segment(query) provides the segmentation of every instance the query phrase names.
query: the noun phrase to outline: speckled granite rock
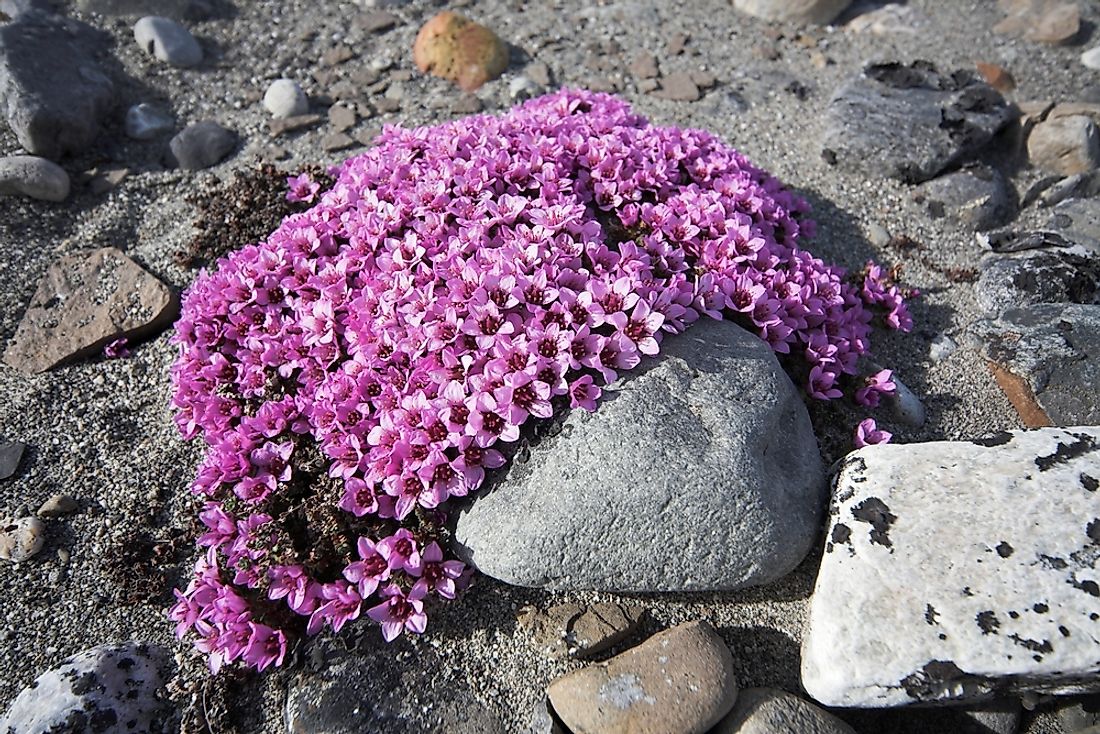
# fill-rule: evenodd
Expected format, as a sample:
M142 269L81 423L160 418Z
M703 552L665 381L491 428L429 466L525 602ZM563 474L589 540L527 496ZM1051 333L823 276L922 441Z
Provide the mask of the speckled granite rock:
M1025 308L1009 310L997 317L979 320L970 325L968 333L975 342L980 354L1023 383L1016 392L1005 391L1022 416L1030 409L1026 401L1031 400L1049 419L1048 423L1053 425L1100 424L1100 305L1066 304L1039 304Z
M907 66L899 63L871 64L859 75L842 84L833 95L826 111L821 153L827 161L845 169L877 177L890 177L913 183L930 179L949 166L966 160L1015 116L1000 94L968 69L942 75L928 62L919 61Z
M737 693L732 657L724 641L707 622L690 622L657 634L642 644L604 662L588 666L554 680L547 689L552 706L565 725L575 734L701 734L711 728L735 704Z
M772 582L797 567L818 535L824 503L824 475L816 440L802 399L765 342L730 322L703 319L684 333L665 339L659 358L646 360L632 373L607 389L608 397L594 414L579 409L566 416L560 431L530 448L529 459L513 462L499 484L476 498L457 520L457 551L483 572L508 583L562 589L596 589L620 591L672 591L732 589Z
M1007 692L1071 693L1100 689L1100 566L1100 491L1100 426L1004 433L973 441L871 446L848 455L836 474L825 552L812 599L802 650L802 681L809 695L831 706L880 707L930 701L983 699Z
M177 298L166 286L116 248L102 248L89 252L63 257L46 271L15 334L3 355L4 362L28 373L42 372L63 363L97 352L114 339L125 337L132 341L154 332L170 324L178 310Z
M0 732L7 734L42 734L46 732L63 732L67 734L121 734L125 733L146 734L161 731L157 718L164 704L156 698L156 691L163 685L162 670L168 662L168 655L162 648L141 643L127 643L117 646L106 645L93 648L69 658L60 666L41 675L17 697L0 721Z

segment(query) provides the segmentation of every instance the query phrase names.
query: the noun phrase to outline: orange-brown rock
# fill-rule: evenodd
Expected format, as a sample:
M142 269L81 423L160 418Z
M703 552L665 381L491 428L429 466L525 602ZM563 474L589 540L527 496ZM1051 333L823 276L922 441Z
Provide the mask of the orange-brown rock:
M509 58L508 48L500 38L491 30L451 11L443 11L434 16L423 25L418 34L413 47L414 62L420 70L454 82L465 91L471 91L500 76L508 66Z
M975 63L976 68L988 84L998 91L1004 93L1012 91L1016 86L1016 81L1010 72L1002 66L996 64L979 61Z

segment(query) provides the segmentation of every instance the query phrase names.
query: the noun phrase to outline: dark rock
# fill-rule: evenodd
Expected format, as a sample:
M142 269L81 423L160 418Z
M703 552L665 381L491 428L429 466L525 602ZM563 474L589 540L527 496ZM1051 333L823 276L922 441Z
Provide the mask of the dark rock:
M1057 711L1058 718L1067 734L1075 734L1090 727L1100 726L1100 694L1072 698L1058 704Z
M179 308L173 293L162 283L115 248L102 249L63 257L46 271L3 357L7 364L28 373L37 373L99 351L114 339L125 338L132 342L157 331L171 323Z
M803 559L819 532L824 486L821 460L803 401L765 343L732 323L702 319L685 333L666 338L658 358L645 360L634 373L609 387L597 412L572 411L561 420L560 431L531 446L527 461L514 461L496 483L459 514L455 536L460 553L486 574L510 583L559 589L597 589L623 591L695 591L738 588L766 583L785 575Z
M1086 253L1054 249L1046 249L1008 256L992 255L983 260L975 291L979 303L988 311L995 313L1011 308L1018 308L1043 303L1097 303L1100 298L1100 259Z
M1037 404L1056 426L1100 425L1100 305L1062 304L1037 304L1029 307L1009 310L997 317L977 321L968 329L981 355L1025 382Z
M18 467L25 449L25 444L17 441L5 441L0 443L0 480L6 479L14 475Z
M842 84L829 101L821 153L827 161L845 169L876 176L887 176L913 183L929 179L948 167L966 161L1015 115L1000 94L967 69L941 75L931 63L918 61L910 65L894 63L868 65L862 74Z
M844 712L846 718L861 731L872 732L889 732L893 734L927 734L931 732L949 732L953 734L1016 734L1021 720L1021 705L1019 699L1003 699L986 704L963 706L943 706L924 708L907 708L856 711L851 709Z
M115 87L95 57L96 53L110 44L109 36L77 21L33 11L25 13L12 22L0 26L0 97L3 113L22 146L30 153L54 159L66 153L79 153L93 143L99 132L101 122L116 105Z
M785 691L769 688L750 688L739 692L733 709L709 734L855 734L855 730L836 717L811 703Z
M128 108L125 120L125 132L128 137L138 140L151 140L172 131L176 125L172 116L149 103L141 103Z
M175 136L170 143L170 151L175 163L184 170L198 170L208 168L224 160L237 145L237 137L235 133L223 127L216 122L210 120L191 124Z
M1002 225L1013 217L1015 212L1013 191L998 170L982 165L974 165L933 179L921 185L917 190L934 217L946 215L975 230L985 230Z

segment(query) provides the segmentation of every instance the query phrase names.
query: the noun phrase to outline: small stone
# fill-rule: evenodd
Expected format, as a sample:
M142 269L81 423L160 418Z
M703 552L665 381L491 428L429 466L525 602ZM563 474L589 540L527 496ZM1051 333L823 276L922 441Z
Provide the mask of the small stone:
M837 469L825 551L812 596L802 650L801 680L808 694L826 706L883 708L916 703L977 701L998 694L1044 693L1063 696L1100 687L1100 643L1092 633L1097 612L1100 521L1100 426L1001 432L975 440L868 446L848 455ZM1097 389L1096 382L1076 388L1078 393Z
M49 518L62 516L75 512L79 507L78 501L68 495L58 494L49 498L38 510L36 514L40 517Z
M55 159L66 153L81 154L100 136L100 124L113 110L117 100L115 88L97 58L111 43L110 36L82 23L48 13L32 12L22 15L12 22L0 24L0 98L5 116L20 145L31 154Z
M380 128L374 126L361 128L355 132L353 136L360 145L367 147L374 145L375 140L381 132Z
M761 59L769 61L774 61L780 59L780 53L775 43L770 42L758 44L752 47L751 51L753 55Z
M917 428L921 427L926 419L926 411L921 401L894 373L891 378L896 387L895 392L885 396L884 401L889 407L895 420L903 424Z
M338 132L343 132L355 126L358 121L358 116L353 108L343 105L333 105L328 112L328 117L330 125Z
M280 137L291 133L320 125L324 118L318 114L307 114L281 119L274 119L269 121L268 126L272 137Z
M733 710L708 734L856 734L855 730L838 718L807 701L781 690L769 688L750 688L739 692Z
M177 165L184 170L199 170L211 167L225 159L233 151L237 144L237 135L214 121L207 120L190 125L173 137L170 143L170 151Z
M487 28L451 11L443 11L429 19L420 30L415 40L413 51L415 64L422 71L454 82L463 90L472 91L501 75L509 64L509 49L494 32Z
M328 152L333 152L343 150L355 146L356 144L355 140L345 133L340 132L325 135L321 140L321 145L322 149Z
M656 57L652 53L643 50L636 54L630 64L629 69L634 76L639 79L647 79L659 77L659 70Z
M581 734L600 732L630 732L634 734L703 734L729 711L738 696L730 651L711 625L705 622L690 622L657 634L640 645L602 663L594 664L555 679L547 689L551 705L566 727Z
M1100 694L1089 695L1058 702L1057 710L1058 718L1066 732L1073 734L1088 730L1092 727L1100 727Z
M509 83L509 95L513 100L520 101L526 100L541 95L545 90L528 77L524 76L519 76L512 79Z
M356 16L353 25L365 33L378 33L390 30L398 24L399 18L391 13L381 10L372 10Z
M654 92L654 96L673 101L697 101L701 96L701 92L689 73L676 72L664 77L661 81L661 88Z
M301 86L294 79L282 78L274 81L269 85L263 97L263 106L274 118L283 119L303 115L309 113L309 101Z
M1100 166L1100 131L1090 118L1082 115L1049 118L1035 126L1028 138L1028 152L1031 162L1046 170L1065 175L1072 175L1091 171Z
M343 45L337 45L325 51L322 56L321 62L324 67L332 67L340 65L354 58L356 54L350 47Z
M656 79L642 79L637 84L639 91L646 93L654 92L660 88L660 82Z
M127 111L125 119L125 134L129 137L136 140L150 140L172 131L175 126L175 121L170 114L149 103L141 103L130 107Z
M879 6L877 2L863 5L872 9L857 15L846 24L845 30L854 33L869 33L876 36L887 36L901 34L917 34L927 23L928 18L913 6L896 2Z
M552 77L548 65L543 62L533 62L528 64L525 70L527 75L537 84L545 88L550 88L552 81Z
M929 350L929 358L934 362L938 363L945 360L958 349L958 344L949 335L941 333L932 340Z
M782 22L825 25L831 22L850 4L851 0L734 0L734 7L741 12L769 22Z
M920 185L915 191L925 203L933 217L947 216L975 230L986 230L1002 225L1015 215L1014 197L1003 175L995 169L979 163L935 178Z
M987 83L995 89L1003 93L1009 92L1015 89L1016 85L1016 81L1010 72L1003 67L992 63L977 61L975 65L977 69Z
M544 612L532 611L523 619L523 625L531 627L537 645L552 657L560 658L571 655L581 658L593 656L621 642L638 629L642 615L640 608L609 602L603 602L590 605L582 605L569 603L555 605Z
M589 78L582 86L594 92L599 92L614 93L618 91L619 87L617 83L609 77L597 75Z
M880 224L872 221L867 228L867 233L868 241L873 245L880 248L885 247L891 240L890 231Z
M50 731L89 734L100 732L151 732L161 730L156 724L165 705L159 697L164 681L161 671L169 666L169 654L162 648L144 643L128 642L121 645L105 645L87 650L64 660L60 666L41 675L15 698L6 714L0 717L0 731L27 734Z
M198 42L188 30L175 20L160 16L147 16L142 18L134 25L133 32L137 44L148 53L172 66L184 68L195 66L202 62L203 54L202 49Z
M0 158L0 197L17 195L45 201L58 202L64 201L68 197L70 190L70 178L63 168L46 159L34 156L20 155Z
M1040 205L1044 207L1052 207L1066 200L1075 199L1079 200L1092 198L1100 194L1100 169L1084 173L1066 177L1046 187L1038 196Z
M399 112L402 106L400 100L388 97L386 97L376 101L375 105L379 113L384 114L391 114Z
M1002 2L1001 7L1008 11L1008 16L992 28L995 33L1014 36L1021 36L1026 40L1058 45L1070 43L1077 35L1080 30L1080 11L1076 2L1059 2L1055 0L1010 0L1006 3Z
M39 553L45 545L46 535L46 527L39 519L31 517L23 517L0 527L0 559L14 563L24 562Z
M64 257L49 267L43 276L3 356L6 363L27 373L38 373L87 355L99 353L106 344L122 337L134 342L170 324L178 311L178 304L172 292L162 283L115 248L103 248Z
M101 171L97 170L88 182L88 189L94 195L101 195L113 190L119 186L130 174L129 168L111 168Z
M1092 70L1100 70L1100 46L1097 46L1082 53L1080 58L1083 65Z
M8 479L16 472L25 449L25 444L17 441L4 441L0 443L0 480Z
M691 80L701 89L709 89L713 87L717 84L717 78L712 72L701 70L690 72Z
M690 39L689 35L682 33L675 33L670 36L666 45L666 50L669 55L678 56L684 52Z
M482 101L475 94L463 94L458 97L451 108L452 112L456 114L475 114L482 111L483 107Z

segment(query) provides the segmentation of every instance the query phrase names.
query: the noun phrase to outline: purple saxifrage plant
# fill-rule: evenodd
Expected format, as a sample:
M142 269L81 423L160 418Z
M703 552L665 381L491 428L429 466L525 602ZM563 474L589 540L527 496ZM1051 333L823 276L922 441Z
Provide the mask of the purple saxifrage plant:
M386 639L425 630L431 599L452 599L470 575L459 561L445 557L447 500L475 492L525 425L569 408L595 409L603 387L659 349L665 335L681 332L701 316L734 320L766 340L810 395L823 400L855 393L867 405L892 388L889 373L857 380L857 359L868 350L873 313L895 330L912 326L901 291L887 272L870 263L857 275L826 264L799 246L813 231L806 203L708 132L651 126L614 96L564 90L529 102L500 117L478 116L417 130L387 127L372 149L334 169L335 185L321 195L305 177L290 180L292 198L320 197L310 210L288 217L266 241L237 251L200 276L186 295L176 337L181 352L173 371L178 426L187 439L201 437L208 447L191 489L202 498L203 553L171 613L178 635L192 634L214 670L237 660L259 669L282 663L291 639L366 616L380 624Z

